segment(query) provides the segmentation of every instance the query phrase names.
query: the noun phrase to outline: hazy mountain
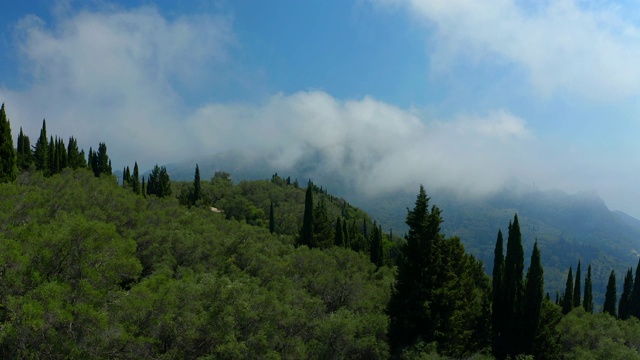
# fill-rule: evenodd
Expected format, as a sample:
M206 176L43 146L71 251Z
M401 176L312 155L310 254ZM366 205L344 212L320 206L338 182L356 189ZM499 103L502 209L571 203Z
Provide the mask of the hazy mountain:
M582 263L582 286L590 263L594 282L594 299L597 304L602 304L607 279L612 268L616 271L619 292L627 268L636 266L640 249L640 220L619 211L611 211L595 192L569 194L559 190L543 191L514 180L502 190L482 197L468 195L446 190L430 190L426 178L425 185L432 204L442 209L444 221L441 231L448 236L460 236L467 249L484 262L487 272L491 273L494 247L498 229L502 229L506 240L507 227L516 212L519 216L525 250L525 262L527 267L533 243L537 238L540 247L545 274L545 286L553 300L556 291L563 292L569 266L573 267L574 273L579 259ZM374 196L362 194L349 180L348 174L323 174L319 159L311 158L299 162L295 168L276 169L266 161L236 151L223 153L208 158L166 165L172 179L192 180L196 162L198 161L202 179L210 179L217 170L231 173L234 180L251 179L265 179L277 172L281 176L299 180L302 185L309 178L335 195L344 197L353 204L365 210L388 230L392 228L395 234L402 234L406 229L404 222L407 208L412 207L418 187Z

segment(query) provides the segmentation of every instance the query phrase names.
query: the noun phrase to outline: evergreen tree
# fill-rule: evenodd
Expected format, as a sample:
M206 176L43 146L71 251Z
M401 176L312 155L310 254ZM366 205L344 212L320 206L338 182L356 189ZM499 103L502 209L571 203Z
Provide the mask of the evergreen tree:
M62 138L58 138L57 149L59 161L59 171L60 171L65 168L69 167L68 156L66 146Z
M201 198L202 197L201 188L200 173L198 164L196 164L195 172L194 177L194 188L193 193L192 204L195 205ZM273 207L273 203L271 203L271 210L270 214L272 214Z
M269 227L270 233L274 233L275 231L275 225L274 210L274 206L273 202L270 203L269 222Z
M146 185L144 175L142 178L141 191L142 194L145 199L147 194L146 189Z
M9 182L14 181L17 175L16 152L13 145L13 139L11 131L10 122L7 118L4 103L3 103L0 109L0 183Z
M593 313L593 301L592 288L591 269L591 265L588 266L587 275L585 281L584 293L583 302L583 306L586 312L589 313Z
M606 289L605 297L605 301L603 307L603 312L615 317L616 315L616 307L617 293L615 273L613 269L610 275Z
M47 136L46 131L46 122L43 118L43 122L39 138L38 139L34 148L34 159L36 170L42 171L46 176L49 170L49 158L48 154L49 148Z
M47 153L48 153L48 160L49 168L47 172L47 175L51 176L59 172L58 168L59 166L59 159L58 159L53 136L50 136L50 139L48 143L49 145Z
M506 320L504 301L505 296L504 291L504 261L503 238L501 230L498 233L494 253L494 261L492 275L492 343L494 356L499 359L506 357L504 342L504 327Z
M137 162L138 161L134 162L134 168L133 173L129 178L130 181L132 186L132 190L134 193L139 195L141 192L139 174L139 170Z
M581 303L581 264L580 259L579 261L576 272L574 284L573 295L573 308L575 308L580 307Z
M532 252L530 266L527 272L525 286L525 291L523 307L523 326L524 332L523 337L524 343L524 353L528 354L532 354L538 359L542 354L536 354L534 350L536 349L536 340L539 339L540 327L541 308L543 299L544 288L543 279L543 269L541 263L541 256L536 241Z
M154 195L158 197L165 197L171 195L170 179L166 169L164 166L161 167L156 164L153 169L151 173L147 182L147 195Z
M343 246L347 248L351 247L351 240L349 230L347 225L347 221L345 218L342 222L343 243L344 244Z
M77 141L73 136L71 136L68 143L67 148L68 166L74 169L80 168L86 166L84 156L85 155L80 153Z
M91 147L90 146L87 158L87 168L92 171L93 171L94 165L94 155Z
M371 237L370 254L370 261L374 264L379 268L383 265L382 242L382 231L377 225L374 221Z
M130 184L130 171L128 166L126 166L123 168L122 185L123 188L127 188Z
M333 244L334 238L333 230L328 215L328 211L324 196L322 196L314 208L313 213L313 234L311 247L327 248Z
M92 166L95 176L98 177L102 174L111 175L112 173L111 169L111 165L107 151L107 147L105 143L99 143L99 147L97 153L94 153Z
M625 320L629 318L631 314L631 299L633 287L633 273L631 268L629 268L626 274L624 282L623 289L619 302L618 313L618 317L623 320Z
M631 315L635 316L636 318L640 319L640 258L636 267L634 284L633 286L631 298Z
M303 223L298 240L298 245L301 246L302 245L311 246L313 241L313 183L309 180L305 195L305 205L303 217Z
M564 315L568 314L572 310L573 306L573 281L572 268L570 268L566 282L565 291L562 298L562 309Z
M340 217L337 217L335 224L335 229L334 233L335 233L334 241L334 245L340 247L345 247L344 234L343 227L341 222Z
M524 263L524 254L522 244L522 238L520 230L518 218L516 214L512 223L510 223L507 244L507 249L505 258L504 279L504 290L505 324L504 329L506 349L506 354L510 356L515 356L523 352L523 340L520 334L521 327L523 323L522 318L522 300L524 293L523 279Z
M23 131L21 126L18 137L17 146L17 153L16 162L17 166L20 171L24 171L28 170L33 162L32 150L31 149L30 140L28 136L24 135Z

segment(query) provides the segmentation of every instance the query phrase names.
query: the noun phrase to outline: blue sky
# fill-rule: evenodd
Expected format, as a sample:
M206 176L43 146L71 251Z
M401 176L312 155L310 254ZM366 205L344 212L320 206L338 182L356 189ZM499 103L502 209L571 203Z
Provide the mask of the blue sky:
M501 0L490 2L463 0L193 1L56 1L34 0L4 3L0 18L0 101L5 102L15 137L20 127L34 139L46 117L49 132L66 138L74 134L84 148L106 142L116 168L138 161L144 167L190 159L242 146L268 156L274 168L285 169L311 153L321 153L326 171L346 174L364 191L376 193L423 184L428 188L453 187L472 194L487 194L515 178L543 189L556 188L570 192L597 191L610 206L640 217L640 125L640 13L633 3L586 0L531 1L525 0Z

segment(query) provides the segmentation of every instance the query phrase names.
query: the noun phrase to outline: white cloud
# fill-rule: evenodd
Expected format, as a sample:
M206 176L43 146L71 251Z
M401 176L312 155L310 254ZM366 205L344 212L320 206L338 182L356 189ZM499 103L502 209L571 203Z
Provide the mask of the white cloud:
M587 1L579 3L572 0L533 2L510 0L482 1L466 0L372 0L378 4L404 6L419 21L433 27L436 32L432 43L434 68L446 69L454 59L511 63L524 69L529 74L529 80L540 93L550 95L559 91L568 91L593 100L619 100L640 94L640 69L637 65L640 60L640 27L624 16L625 9L618 5L607 4L596 6Z

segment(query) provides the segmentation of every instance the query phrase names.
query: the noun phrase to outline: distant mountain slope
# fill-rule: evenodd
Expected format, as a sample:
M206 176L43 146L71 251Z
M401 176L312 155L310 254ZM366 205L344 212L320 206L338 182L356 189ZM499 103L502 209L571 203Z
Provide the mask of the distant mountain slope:
M515 181L503 190L490 196L480 198L443 191L430 191L427 179L423 179L432 204L442 208L444 221L442 231L448 236L459 235L467 249L484 262L487 272L491 273L494 246L498 229L502 229L506 236L508 223L516 212L519 216L527 266L533 243L537 239L541 250L545 276L545 287L553 299L556 291L563 292L565 285L566 275L570 266L575 270L579 259L582 263L582 285L590 263L594 282L594 298L597 304L602 305L607 278L612 268L616 271L619 292L627 268L636 266L640 249L640 221L622 212L609 210L603 200L593 193L568 194L559 190L541 191ZM365 211L388 231L392 227L394 234L402 234L406 229L404 222L407 209L413 206L418 188L372 197L368 197L358 193L348 181L348 174L323 174L314 158L300 163L293 169L275 169L262 159L237 152L227 152L198 161L203 179L208 179L218 170L230 172L236 181L244 179L266 179L276 172L285 177L298 178L302 184L309 178L334 194L345 198ZM196 161L166 165L173 179L192 180Z

